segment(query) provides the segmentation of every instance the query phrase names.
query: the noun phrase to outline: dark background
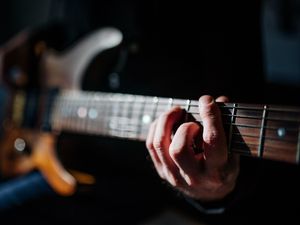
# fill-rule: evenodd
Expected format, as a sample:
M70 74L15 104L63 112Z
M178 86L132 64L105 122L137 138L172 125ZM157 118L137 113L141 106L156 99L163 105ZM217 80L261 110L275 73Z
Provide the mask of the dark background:
M59 50L65 50L90 31L105 26L115 26L123 32L125 40L124 48L127 54L125 67L116 75L118 85L113 85L109 72L98 79L86 77L82 89L182 98L196 99L203 94L220 95L228 95L233 102L272 103L283 105L299 105L300 69L299 14L299 1L285 0L261 1L251 0L238 3L222 3L215 1L194 2L190 1L179 2L173 1L116 1L66 1L32 0L23 1L11 0L1 2L0 17L1 24L0 43L4 43L25 28L40 27L55 23L62 27L57 34L62 35L61 41L52 45ZM97 185L79 193L72 198L62 199L58 197L31 204L18 210L19 216L18 220L31 220L55 222L85 223L106 224L113 221L134 224L151 217L167 208L179 208L183 212L187 211L194 216L199 216L196 212L164 184L160 181L147 157L146 147L143 143L63 133L59 138L58 151L70 152L84 169L95 174L97 178ZM271 202L271 196L281 187L277 187L269 196L265 196L263 200ZM250 160L249 165L257 165ZM271 177L268 185L272 185ZM134 45L135 51L131 50Z

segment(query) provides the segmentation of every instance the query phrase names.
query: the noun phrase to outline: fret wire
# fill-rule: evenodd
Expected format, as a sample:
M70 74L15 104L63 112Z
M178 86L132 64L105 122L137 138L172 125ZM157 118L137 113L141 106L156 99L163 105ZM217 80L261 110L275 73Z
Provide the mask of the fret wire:
M76 100L72 100L74 101L70 102L71 108L70 106L71 112L70 120L69 122L69 126L70 128L75 130L76 132L77 130L77 124L75 118L76 113L75 110Z
M93 104L94 102L93 97L94 97L92 92L88 92L87 103L87 114L86 119L87 117L86 126L86 130L91 133L91 132L95 130L94 129L93 124L94 126L94 119L96 119L91 117L91 112L92 108L94 110Z
M96 116L95 120L93 124L93 129L95 132L99 132L104 133L105 127L104 129L103 117L105 109L105 105L103 101L101 101L102 96L98 95L94 93L93 98L93 106L96 111Z
M139 120L138 127L137 137L140 137L142 135L143 121L144 112L146 103L146 99L144 98L141 102L141 107L139 111L139 117L138 115Z
M108 114L108 107L110 106L109 101L108 94L104 95L98 95L97 97L98 107L100 114L100 116L98 120L97 119L98 128L100 125L103 134L108 135L107 123L103 121L105 121ZM104 100L105 98L105 102Z
M87 92L86 95L81 97L81 105L83 106L81 106L83 110L81 111L83 111L82 116L80 119L80 121L81 129L86 130L87 130L88 122L88 110L89 96L89 92ZM85 97L88 100L86 101L85 102Z
M105 135L109 135L109 119L107 119L111 116L112 106L112 97L110 93L109 95L108 93L107 98L104 99L104 103L106 104L104 115L105 115L104 118L105 123L104 124L104 133Z
M192 100L186 100L185 110L188 112L189 112L191 101Z
M62 105L63 103L62 108L64 108L65 112L68 113L68 118L67 116L66 120L62 120L64 125L69 128L70 127L71 119L71 110L72 112L71 105L72 107L71 103L72 105L71 101L67 101L67 97L66 99L67 96L64 96L62 103Z
M265 131L264 126L265 128L265 122L266 122L265 120L267 112L267 105L265 105L264 108L262 116L261 124L260 133L260 137L258 149L258 157L262 157L263 155L263 150L264 140L263 136Z
M67 98L64 99L65 105L63 105L67 108L65 109L68 110L69 115L66 121L66 127L69 129L71 129L72 121L72 116L73 116L72 114L73 110L72 106L73 108L73 98L72 101L67 101ZM69 96L64 96L67 97Z
M50 117L50 122L52 126L52 128L54 131L58 131L60 130L58 126L59 126L60 123L58 119L59 119L59 110L61 109L60 104L61 100L60 102L60 96L59 96L54 100L53 109L50 114L51 118Z
M75 130L78 131L76 132L80 131L80 125L77 112L78 112L78 104L80 101L79 97L81 97L81 94L80 96L76 96L76 97L73 103L73 118Z
M191 103L191 100L186 100L185 111L188 112L189 112ZM188 121L189 115L188 113L185 113L185 121Z
M68 110L69 115L66 120L66 126L69 130L70 129L72 121L71 122L72 116L72 110L73 112L72 108L73 104L72 105L73 98L72 101L67 101L67 97L69 96L65 96L64 101L65 102L64 106L66 110Z
M84 130L85 128L86 132L90 133L92 130L92 126L91 126L93 121L92 120L90 117L89 113L92 107L92 94L91 92L87 92L86 95L86 101L84 101L85 105L86 115L84 121L85 119L85 125Z
M161 100L165 100L157 97L146 97L145 100L143 109L142 113L141 122L141 129L140 134L138 138L141 140L145 138L146 138L149 128L150 124L156 119L156 117L158 110L158 106L161 105Z
M230 125L228 139L229 140L228 143L228 150L231 151L231 146L232 136L232 132L233 128L232 124L235 123L235 117L234 117L236 113L236 109L237 105L235 103L234 105L234 109L233 107L232 113Z
M117 103L118 107L117 108L117 112L116 114L118 119L114 120L117 121L117 126L120 126L121 120L120 118L122 118L122 113L124 106L124 104L128 101L121 101L122 97L122 95L116 95L118 96ZM121 130L123 129L120 129L121 136L125 135L123 134L125 133ZM113 130L115 129L110 129Z
M81 99L82 95L78 96L78 97L74 103L75 103L74 109L75 115L74 113L74 118L76 125L76 130L78 131L82 130L81 119L78 115L80 110L79 110L81 106L80 107L81 103Z
M127 116L129 119L129 123L132 123L133 116L132 112L133 114L133 107L136 97L137 96L133 96L129 95L127 97L128 102L127 106ZM138 126L135 132L135 136L137 136L139 131L138 130ZM125 107L124 109L123 107L123 114L125 114L126 116L126 112L124 112Z
M153 122L156 118L157 110L159 102L159 98L158 97L154 97L153 100L154 107L153 108L152 116L152 120Z
M73 111L72 116L73 114L73 120L74 128L77 132L80 131L79 127L78 127L79 125L77 115L77 106L79 101L78 100L78 96L76 96L75 100L73 102Z
M64 102L63 96L60 96L57 100L56 107L58 108L55 110L57 113L58 114L54 114L53 119L51 120L56 121L55 128L56 126L57 131L61 131L62 125L63 127L62 122L63 124L61 116L62 115L63 105L63 100Z
M173 98L169 98L168 104L168 108L171 109L173 106Z
M81 118L79 116L80 112L78 111L82 111L79 109L82 109L82 103L81 105L82 100L81 102L82 95L80 95L75 102L75 108L74 106L75 114L75 118L74 118L76 122L76 127L77 131L79 131L83 129L82 122Z

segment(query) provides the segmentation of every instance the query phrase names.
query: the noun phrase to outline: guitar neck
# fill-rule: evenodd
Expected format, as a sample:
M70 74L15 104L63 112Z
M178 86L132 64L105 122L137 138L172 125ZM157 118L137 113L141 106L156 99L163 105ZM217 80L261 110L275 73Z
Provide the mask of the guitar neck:
M53 130L62 131L68 131L123 138L143 141L146 140L147 135L150 124L160 115L174 106L179 106L184 109L195 118L195 120L201 122L198 112L198 101L133 95L125 94L118 94L95 92L71 91L62 91L56 99L52 110L50 122ZM228 147L229 151L244 155L270 159L292 163L299 163L300 153L300 109L296 107L285 107L265 105L244 104L230 103L223 103L218 105L221 110L225 130L228 140Z

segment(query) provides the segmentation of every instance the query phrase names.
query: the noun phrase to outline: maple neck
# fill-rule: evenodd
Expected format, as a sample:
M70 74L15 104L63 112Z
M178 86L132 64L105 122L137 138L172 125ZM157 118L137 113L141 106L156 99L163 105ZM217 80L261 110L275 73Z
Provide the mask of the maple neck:
M76 91L62 91L56 99L52 110L50 122L53 130L62 131L60 130L131 139L144 141L146 139L149 127L152 121L164 112L168 110L175 105L185 109L189 113L198 121L201 122L198 112L198 101L133 95L96 92ZM285 107L265 105L244 104L230 103L223 103L218 105L221 109L224 127L228 140L228 148L230 152L235 152L244 155L265 158L292 163L299 163L300 153L300 109L296 107Z

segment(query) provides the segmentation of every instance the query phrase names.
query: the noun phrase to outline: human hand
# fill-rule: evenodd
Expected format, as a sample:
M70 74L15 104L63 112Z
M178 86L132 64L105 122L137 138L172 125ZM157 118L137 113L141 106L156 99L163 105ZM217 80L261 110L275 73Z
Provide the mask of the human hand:
M202 96L199 100L199 110L202 126L194 122L187 122L180 125L173 136L174 126L179 122L185 112L178 107L174 108L160 116L151 124L146 143L147 148L156 169L160 177L168 182L174 187L190 197L204 201L211 201L220 200L233 191L239 171L239 159L237 155L228 155L227 143L222 123L220 110L214 100L211 96ZM221 96L215 101L227 102L227 97ZM201 153L196 154L194 150L195 146L201 149Z

